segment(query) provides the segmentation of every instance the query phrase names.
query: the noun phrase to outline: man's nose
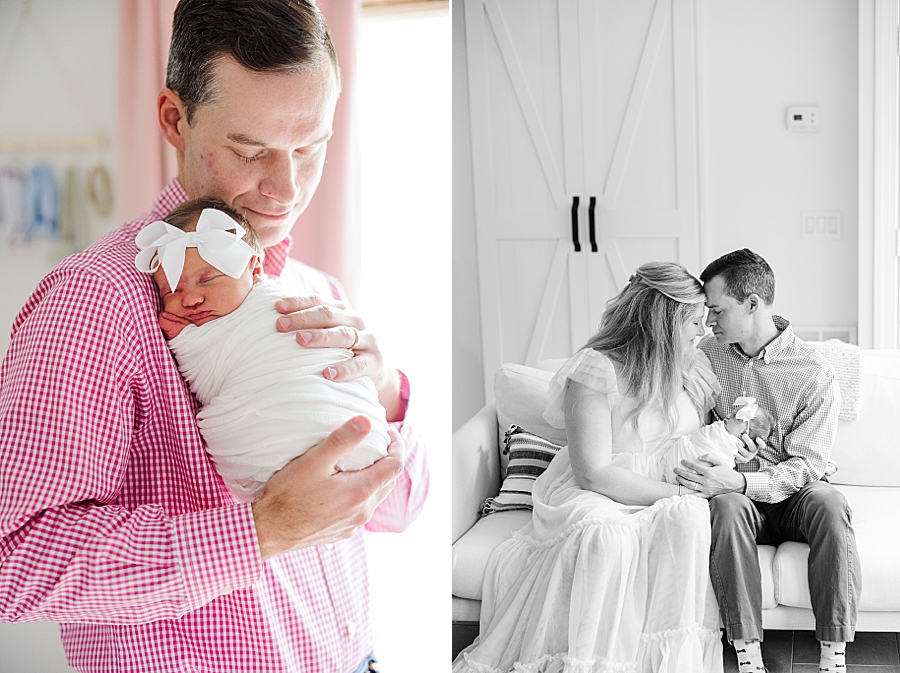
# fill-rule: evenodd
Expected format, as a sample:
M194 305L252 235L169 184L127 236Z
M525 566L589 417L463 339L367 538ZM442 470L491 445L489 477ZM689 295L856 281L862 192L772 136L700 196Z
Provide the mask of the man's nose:
M711 327L716 324L715 319L712 313L710 312L707 316L705 322L706 327Z
M260 183L260 190L264 196L268 197L283 205L292 205L296 202L300 190L297 178L296 166L290 153L271 157L267 165L267 171Z

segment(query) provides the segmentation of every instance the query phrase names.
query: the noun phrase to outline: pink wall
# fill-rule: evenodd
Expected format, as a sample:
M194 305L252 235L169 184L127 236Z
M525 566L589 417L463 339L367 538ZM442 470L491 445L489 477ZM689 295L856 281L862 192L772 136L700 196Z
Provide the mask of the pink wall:
M117 218L123 222L134 218L149 209L160 190L177 172L174 151L163 138L158 125L156 113L157 94L164 86L172 19L177 0L119 0L118 71L117 83L118 119Z

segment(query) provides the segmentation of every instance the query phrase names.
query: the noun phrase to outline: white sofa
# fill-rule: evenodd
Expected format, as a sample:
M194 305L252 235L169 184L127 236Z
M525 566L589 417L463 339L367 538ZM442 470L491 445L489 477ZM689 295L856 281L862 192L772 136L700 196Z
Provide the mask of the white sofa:
M858 624L859 631L900 631L900 419L900 351L862 350L861 408L858 421L840 421L832 456L840 468L831 480L850 502L861 561L863 586ZM565 444L565 434L548 426L542 418L546 388L553 371L510 364L502 366L494 380L495 402L485 407L453 434L453 585L453 622L478 622L480 610L481 586L485 564L493 548L528 521L531 515L529 510L505 511L478 518L483 499L497 494L502 480L499 448L503 432L512 423L556 443ZM788 542L777 547L759 546L763 585L763 621L766 629L813 630L815 625L807 585L808 545ZM545 369L555 371L560 362L548 362Z

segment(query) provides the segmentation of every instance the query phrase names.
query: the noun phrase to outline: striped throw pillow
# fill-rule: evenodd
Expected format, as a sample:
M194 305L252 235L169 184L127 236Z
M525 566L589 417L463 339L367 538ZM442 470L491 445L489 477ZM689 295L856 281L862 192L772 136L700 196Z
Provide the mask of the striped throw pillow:
M513 423L505 434L503 453L508 456L507 474L498 496L486 500L482 507L482 515L513 509L532 509L532 490L535 479L546 470L550 462L562 447L527 432Z

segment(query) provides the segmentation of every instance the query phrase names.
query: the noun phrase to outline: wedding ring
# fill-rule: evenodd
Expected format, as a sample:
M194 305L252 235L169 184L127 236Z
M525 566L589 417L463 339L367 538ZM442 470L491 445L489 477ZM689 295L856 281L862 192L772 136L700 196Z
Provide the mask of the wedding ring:
M354 350L359 343L360 339L360 333L356 328L351 326L350 329L352 329L355 335L355 339L353 343L349 348L350 350Z

